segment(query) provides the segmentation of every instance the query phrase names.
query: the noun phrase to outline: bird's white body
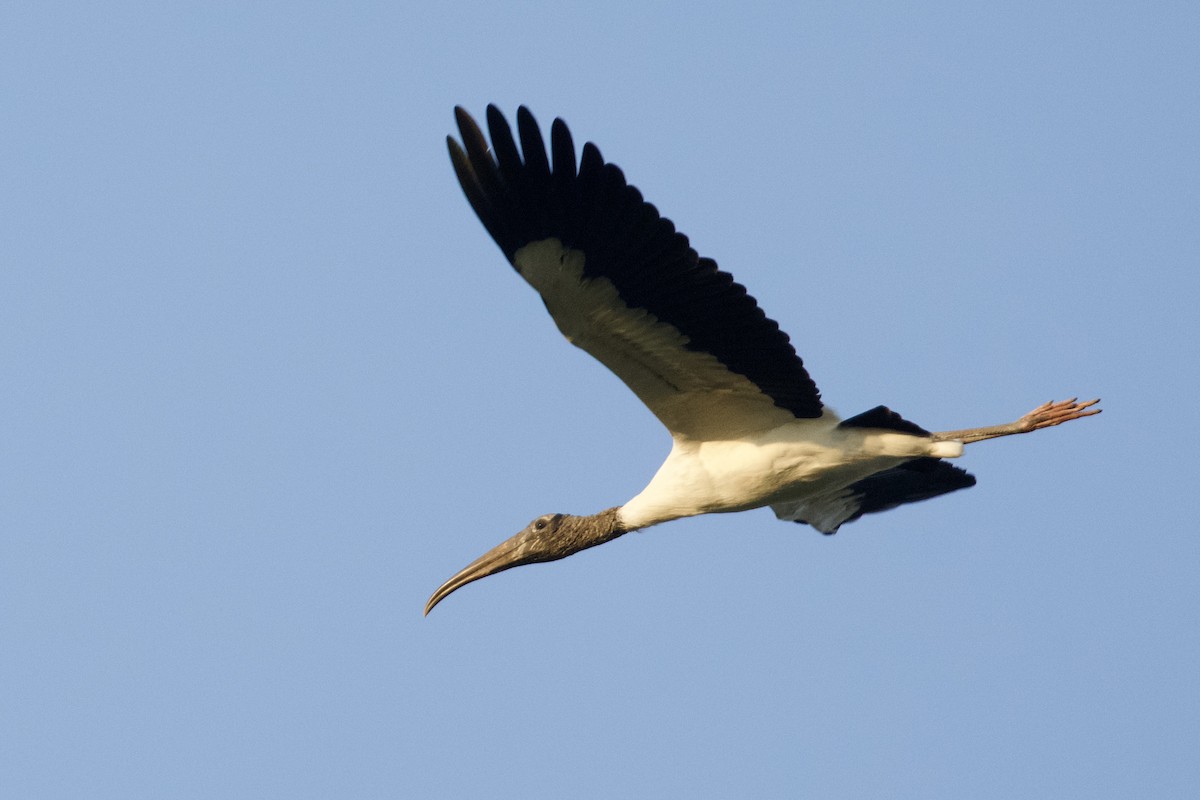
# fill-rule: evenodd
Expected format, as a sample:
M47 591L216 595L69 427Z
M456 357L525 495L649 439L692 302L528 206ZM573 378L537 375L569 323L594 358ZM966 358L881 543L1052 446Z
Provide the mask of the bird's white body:
M795 420L762 433L732 440L696 441L676 436L670 455L644 490L620 508L621 519L632 530L674 519L708 513L742 511L770 505L785 519L821 517L821 509L856 481L915 458L928 457L940 458L961 456L963 445L955 441L932 441L926 437L861 428L838 428L838 418L829 412L816 420Z

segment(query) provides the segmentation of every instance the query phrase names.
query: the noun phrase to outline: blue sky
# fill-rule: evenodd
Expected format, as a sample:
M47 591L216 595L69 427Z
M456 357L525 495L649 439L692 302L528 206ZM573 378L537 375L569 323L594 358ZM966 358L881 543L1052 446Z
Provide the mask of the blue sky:
M1192 3L471 4L346 3L15 4L0 12L0 427L0 795L37 798L710 797L1192 797L1200 784L1200 602L1194 513L1200 235L1200 13ZM593 513L636 494L667 452L667 436L621 384L559 337L534 293L510 271L461 196L444 151L455 103L480 115L488 102L568 120L579 143L591 139L707 254L736 275L790 334L829 404L849 415L883 402L930 429L1006 422L1051 397L1103 396L1105 414L1055 430L971 447L961 462L980 478L975 489L854 523L829 539L761 511L675 522L556 563L514 570L460 590L423 619L422 603L445 578L543 512Z

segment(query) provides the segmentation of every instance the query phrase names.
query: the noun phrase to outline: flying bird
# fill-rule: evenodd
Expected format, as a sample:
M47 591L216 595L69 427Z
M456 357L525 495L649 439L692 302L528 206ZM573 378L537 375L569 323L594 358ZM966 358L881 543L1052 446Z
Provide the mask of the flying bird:
M425 613L462 586L512 567L559 559L640 529L683 517L771 506L779 519L807 524L827 535L859 517L975 485L975 477L943 460L960 456L965 444L1042 429L1099 413L1098 400L1047 402L1008 424L932 433L881 405L843 420L827 407L788 338L739 283L689 246L689 241L589 142L578 158L567 124L556 118L551 126L549 156L538 123L525 107L518 109L516 137L500 110L487 107L491 146L474 120L460 107L455 111L462 144L447 136L450 159L468 202L516 271L537 291L562 335L613 371L666 427L673 439L669 456L643 491L623 505L591 515L545 514L450 578L429 598Z

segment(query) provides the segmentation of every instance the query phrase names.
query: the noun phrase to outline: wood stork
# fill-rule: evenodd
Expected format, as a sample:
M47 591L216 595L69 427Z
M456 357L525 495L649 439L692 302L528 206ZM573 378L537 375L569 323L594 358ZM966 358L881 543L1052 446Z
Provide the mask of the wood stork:
M964 444L1041 429L1100 412L1096 400L1048 402L1009 424L932 433L881 406L843 420L825 405L788 338L734 279L696 251L590 142L584 145L579 162L569 130L560 118L552 123L549 159L537 122L524 106L517 111L517 139L499 109L487 107L491 149L478 125L462 108L455 108L462 144L447 136L451 160L462 188L475 213L516 270L537 291L562 334L613 371L669 430L674 444L663 465L643 491L623 505L587 517L556 513L537 517L525 529L475 560L436 590L425 607L426 614L447 595L473 581L516 566L559 559L634 531L681 517L770 506L780 519L805 523L828 535L858 517L975 485L975 477L943 460L961 455Z

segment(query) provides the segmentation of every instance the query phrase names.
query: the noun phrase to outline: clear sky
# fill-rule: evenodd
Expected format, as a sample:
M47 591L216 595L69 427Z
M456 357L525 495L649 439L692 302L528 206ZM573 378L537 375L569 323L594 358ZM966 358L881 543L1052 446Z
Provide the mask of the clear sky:
M0 15L0 796L11 798L1195 797L1200 785L1200 546L1196 522L1200 227L1200 9L1195 3L554 3L10 3ZM455 103L480 116L487 102L569 120L578 143L592 139L695 244L740 279L790 334L829 404L847 416L883 402L932 430L1006 422L1051 397L1103 396L1105 414L1055 430L973 446L959 463L979 476L977 488L857 522L830 539L762 511L674 522L556 563L513 570L463 589L422 619L423 602L444 579L545 511L592 513L636 494L668 451L667 435L616 379L558 335L535 294L509 269L460 194L444 150Z

